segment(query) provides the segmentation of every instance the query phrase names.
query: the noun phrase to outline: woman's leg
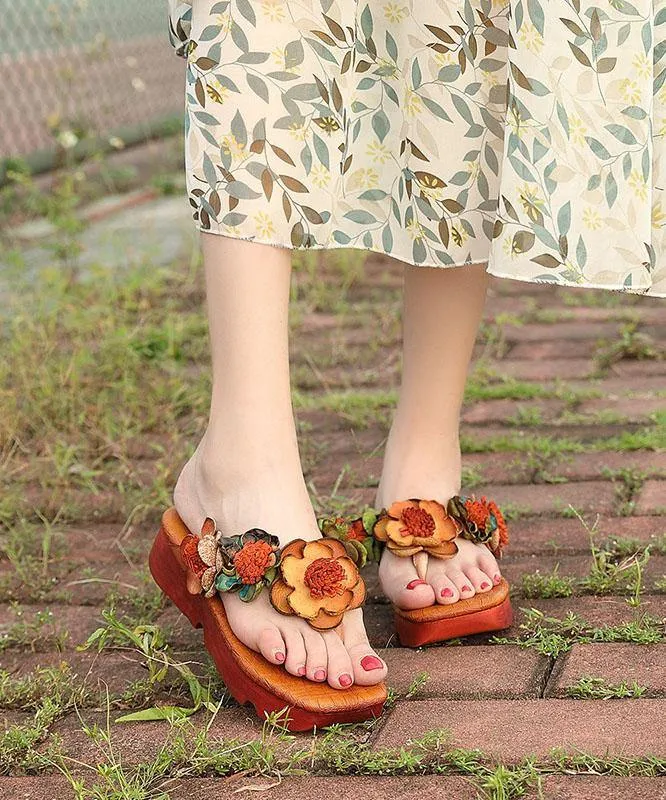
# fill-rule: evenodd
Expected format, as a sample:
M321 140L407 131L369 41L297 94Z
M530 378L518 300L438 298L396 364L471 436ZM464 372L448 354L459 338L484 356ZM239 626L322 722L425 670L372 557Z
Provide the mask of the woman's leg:
M461 459L459 444L459 419L469 364L484 305L488 282L484 264L452 268L405 267L403 323L403 372L399 400L387 443L383 471L377 494L377 507L389 506L392 502L409 498L435 499L443 503L460 491ZM388 598L403 608L419 608L436 602L449 603L489 589L500 580L497 563L486 546L458 539L459 553L450 560L429 559L425 583L419 580L411 559L397 557L385 550L380 567L381 584Z
M199 531L206 516L212 516L223 530L234 536L256 526L278 536L283 545L297 537L309 540L320 537L302 472L291 401L288 336L288 310L291 264L288 250L202 233L212 358L213 382L210 416L205 434L180 476L174 494L176 508L190 530ZM270 605L266 591L250 603L243 603L235 593L222 596L232 629L243 642L273 663L284 663L287 671L342 688L353 683L373 684L385 678L385 666L368 645L360 608L347 614L338 632L317 633L304 620L279 614Z

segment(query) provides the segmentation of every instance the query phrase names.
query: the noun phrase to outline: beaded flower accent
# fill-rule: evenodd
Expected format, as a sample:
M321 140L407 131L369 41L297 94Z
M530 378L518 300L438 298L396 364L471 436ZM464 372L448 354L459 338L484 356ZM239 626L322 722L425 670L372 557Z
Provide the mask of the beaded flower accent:
M388 510L382 510L374 526L374 536L381 542L385 543L389 550L398 556L409 557L423 551L436 558L446 559L453 557L459 551L454 539L461 531L461 525L449 516L441 503L430 500L412 499L393 503Z
M502 551L509 541L507 526L504 517L496 503L483 496L479 499L473 496L455 496L448 501L447 508L449 515L460 523L462 527L462 537L478 543L486 544L496 557L501 557Z
M226 537L218 530L213 518L207 518L202 527L201 535L187 534L180 546L184 564L199 578L205 597L212 597L216 591L236 591L241 600L249 602L259 594L265 586L271 585L276 576L281 555L278 538L260 529L251 529L240 535Z
M307 620L312 627L319 630L331 629L339 625L346 611L360 607L365 599L365 585L355 564L349 556L343 543L334 539L321 539L308 542L296 539L283 549L279 573L271 588L271 603L276 610L287 615L296 615Z

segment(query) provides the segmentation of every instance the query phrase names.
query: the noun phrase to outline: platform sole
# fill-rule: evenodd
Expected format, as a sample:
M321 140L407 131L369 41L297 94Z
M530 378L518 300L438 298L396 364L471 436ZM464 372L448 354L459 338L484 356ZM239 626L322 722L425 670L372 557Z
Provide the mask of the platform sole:
M363 721L381 715L386 697L386 688L382 685L336 690L326 684L319 684L288 674L283 667L271 664L258 654L246 647L233 633L228 623L223 604L218 597L208 599L199 594L192 594L187 590L184 571L174 552L173 540L168 535L163 523L151 549L149 560L149 568L158 586L188 619L194 627L203 629L205 647L211 655L229 693L241 704L251 704L260 718L265 719L267 715L287 709L286 718L280 723L292 731L304 731L339 723Z
M512 624L513 616L508 584L503 579L500 584L488 592L451 604L434 605L423 609L409 610L395 608L394 621L396 630L400 643L407 647L416 647L487 632L499 631L508 628Z

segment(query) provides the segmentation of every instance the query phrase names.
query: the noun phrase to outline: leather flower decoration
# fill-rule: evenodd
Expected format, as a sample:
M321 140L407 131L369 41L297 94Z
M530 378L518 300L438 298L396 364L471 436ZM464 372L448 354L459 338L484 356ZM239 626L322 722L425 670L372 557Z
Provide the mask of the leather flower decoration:
M500 557L503 549L507 545L509 540L507 527L504 517L495 502L483 496L479 499L473 496L454 496L449 501L447 507L449 515L458 521L462 527L461 536L475 542L486 544L496 557Z
M346 611L360 607L365 600L365 586L356 566L348 555L344 545L334 539L323 539L307 542L297 539L283 548L279 574L271 588L271 603L280 613L302 617L314 628L320 630L335 628L341 621Z
M276 576L280 558L279 539L260 529L252 529L239 536L226 537L217 529L213 518L206 518L199 537L189 533L181 542L181 551L185 565L199 577L205 597L212 597L216 591L236 591L242 601L250 601L260 593L264 587L270 585Z
M361 517L347 518L341 516L322 518L317 521L323 535L330 539L335 539L342 542L348 555L360 569L369 561L378 561L380 556L380 547L373 535L373 528L377 518L376 512L368 508Z
M393 503L387 511L383 509L374 526L374 535L380 542L384 542L391 552L398 556L409 557L423 551L434 557L444 559L453 557L457 552L458 548L454 540L461 530L461 524L450 517L441 503L430 500L412 499Z

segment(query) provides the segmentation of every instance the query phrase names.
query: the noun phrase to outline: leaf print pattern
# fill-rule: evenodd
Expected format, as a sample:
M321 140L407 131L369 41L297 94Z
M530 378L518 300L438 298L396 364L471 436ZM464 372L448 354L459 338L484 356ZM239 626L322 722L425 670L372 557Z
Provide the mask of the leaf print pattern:
M662 153L666 124L666 0L430 0L194 0L193 4L169 0L169 36L175 51L186 59L186 171L189 200L197 226L204 231L293 248L353 247L389 254L409 264L442 267L487 262L489 273L504 277L666 296L666 204Z

